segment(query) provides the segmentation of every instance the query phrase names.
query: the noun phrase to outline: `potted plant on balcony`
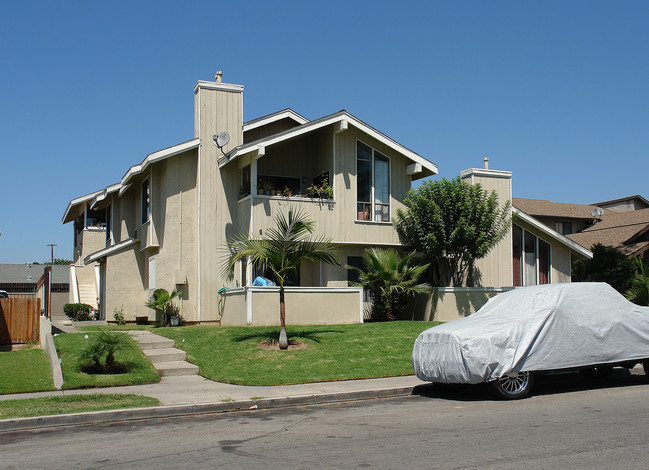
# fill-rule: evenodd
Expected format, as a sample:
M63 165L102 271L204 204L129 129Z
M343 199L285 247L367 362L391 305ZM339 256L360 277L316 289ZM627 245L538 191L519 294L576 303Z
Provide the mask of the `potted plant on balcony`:
M322 181L322 183L320 186L313 184L306 189L307 195L308 197L312 198L329 199L333 199L334 195L333 187L328 184L328 178L325 176Z
M273 190L273 184L268 181L262 181L260 185L260 187L262 192L258 194L271 195L271 191Z
M285 186L282 190L281 192L281 196L286 197L291 197L293 193L292 192L289 188Z

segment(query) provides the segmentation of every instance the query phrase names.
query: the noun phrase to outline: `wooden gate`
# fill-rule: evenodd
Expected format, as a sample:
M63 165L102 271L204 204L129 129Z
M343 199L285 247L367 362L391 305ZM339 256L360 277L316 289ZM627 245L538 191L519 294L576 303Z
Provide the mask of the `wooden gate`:
M10 298L6 299L0 299L0 344L20 344L39 340L40 315L41 301L39 298Z

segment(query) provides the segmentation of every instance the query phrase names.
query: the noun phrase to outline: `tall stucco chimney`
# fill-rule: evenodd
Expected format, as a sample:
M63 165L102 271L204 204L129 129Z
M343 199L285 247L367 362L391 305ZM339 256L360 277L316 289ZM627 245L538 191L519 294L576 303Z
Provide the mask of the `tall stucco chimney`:
M489 167L489 159L488 157L484 157L483 159L484 165L484 169L488 169Z
M222 78L223 72L221 71L217 71L215 77L217 83L221 83L222 82Z

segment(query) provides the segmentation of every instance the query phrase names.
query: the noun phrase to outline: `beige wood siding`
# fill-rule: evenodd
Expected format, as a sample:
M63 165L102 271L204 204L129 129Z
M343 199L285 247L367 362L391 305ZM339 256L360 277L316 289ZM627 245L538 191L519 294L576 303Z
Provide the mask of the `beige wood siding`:
M198 225L199 243L199 262L200 308L196 320L204 321L217 321L217 290L224 285L231 285L222 278L222 264L226 238L236 233L234 226L240 182L240 175L237 165L227 165L219 170L218 159L222 157L221 152L213 143L213 135L222 132L227 132L231 135L230 143L223 149L226 153L242 143L242 133L243 117L241 92L208 89L199 87L196 94L198 132L201 142L199 149L198 167L200 192L198 196L200 205Z

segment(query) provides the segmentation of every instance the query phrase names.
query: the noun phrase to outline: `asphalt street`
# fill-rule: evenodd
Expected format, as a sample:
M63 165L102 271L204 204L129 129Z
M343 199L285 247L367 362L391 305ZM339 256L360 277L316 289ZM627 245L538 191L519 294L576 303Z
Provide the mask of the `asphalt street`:
M649 384L644 376L617 377L600 383L588 382L576 375L546 378L537 382L534 396L525 400L510 402L493 400L481 386L453 388L434 386L418 387L417 395L401 398L378 399L321 405L302 406L94 425L57 427L30 431L0 432L0 467L6 469L70 469L265 468L439 468L444 469L649 468L649 399Z

